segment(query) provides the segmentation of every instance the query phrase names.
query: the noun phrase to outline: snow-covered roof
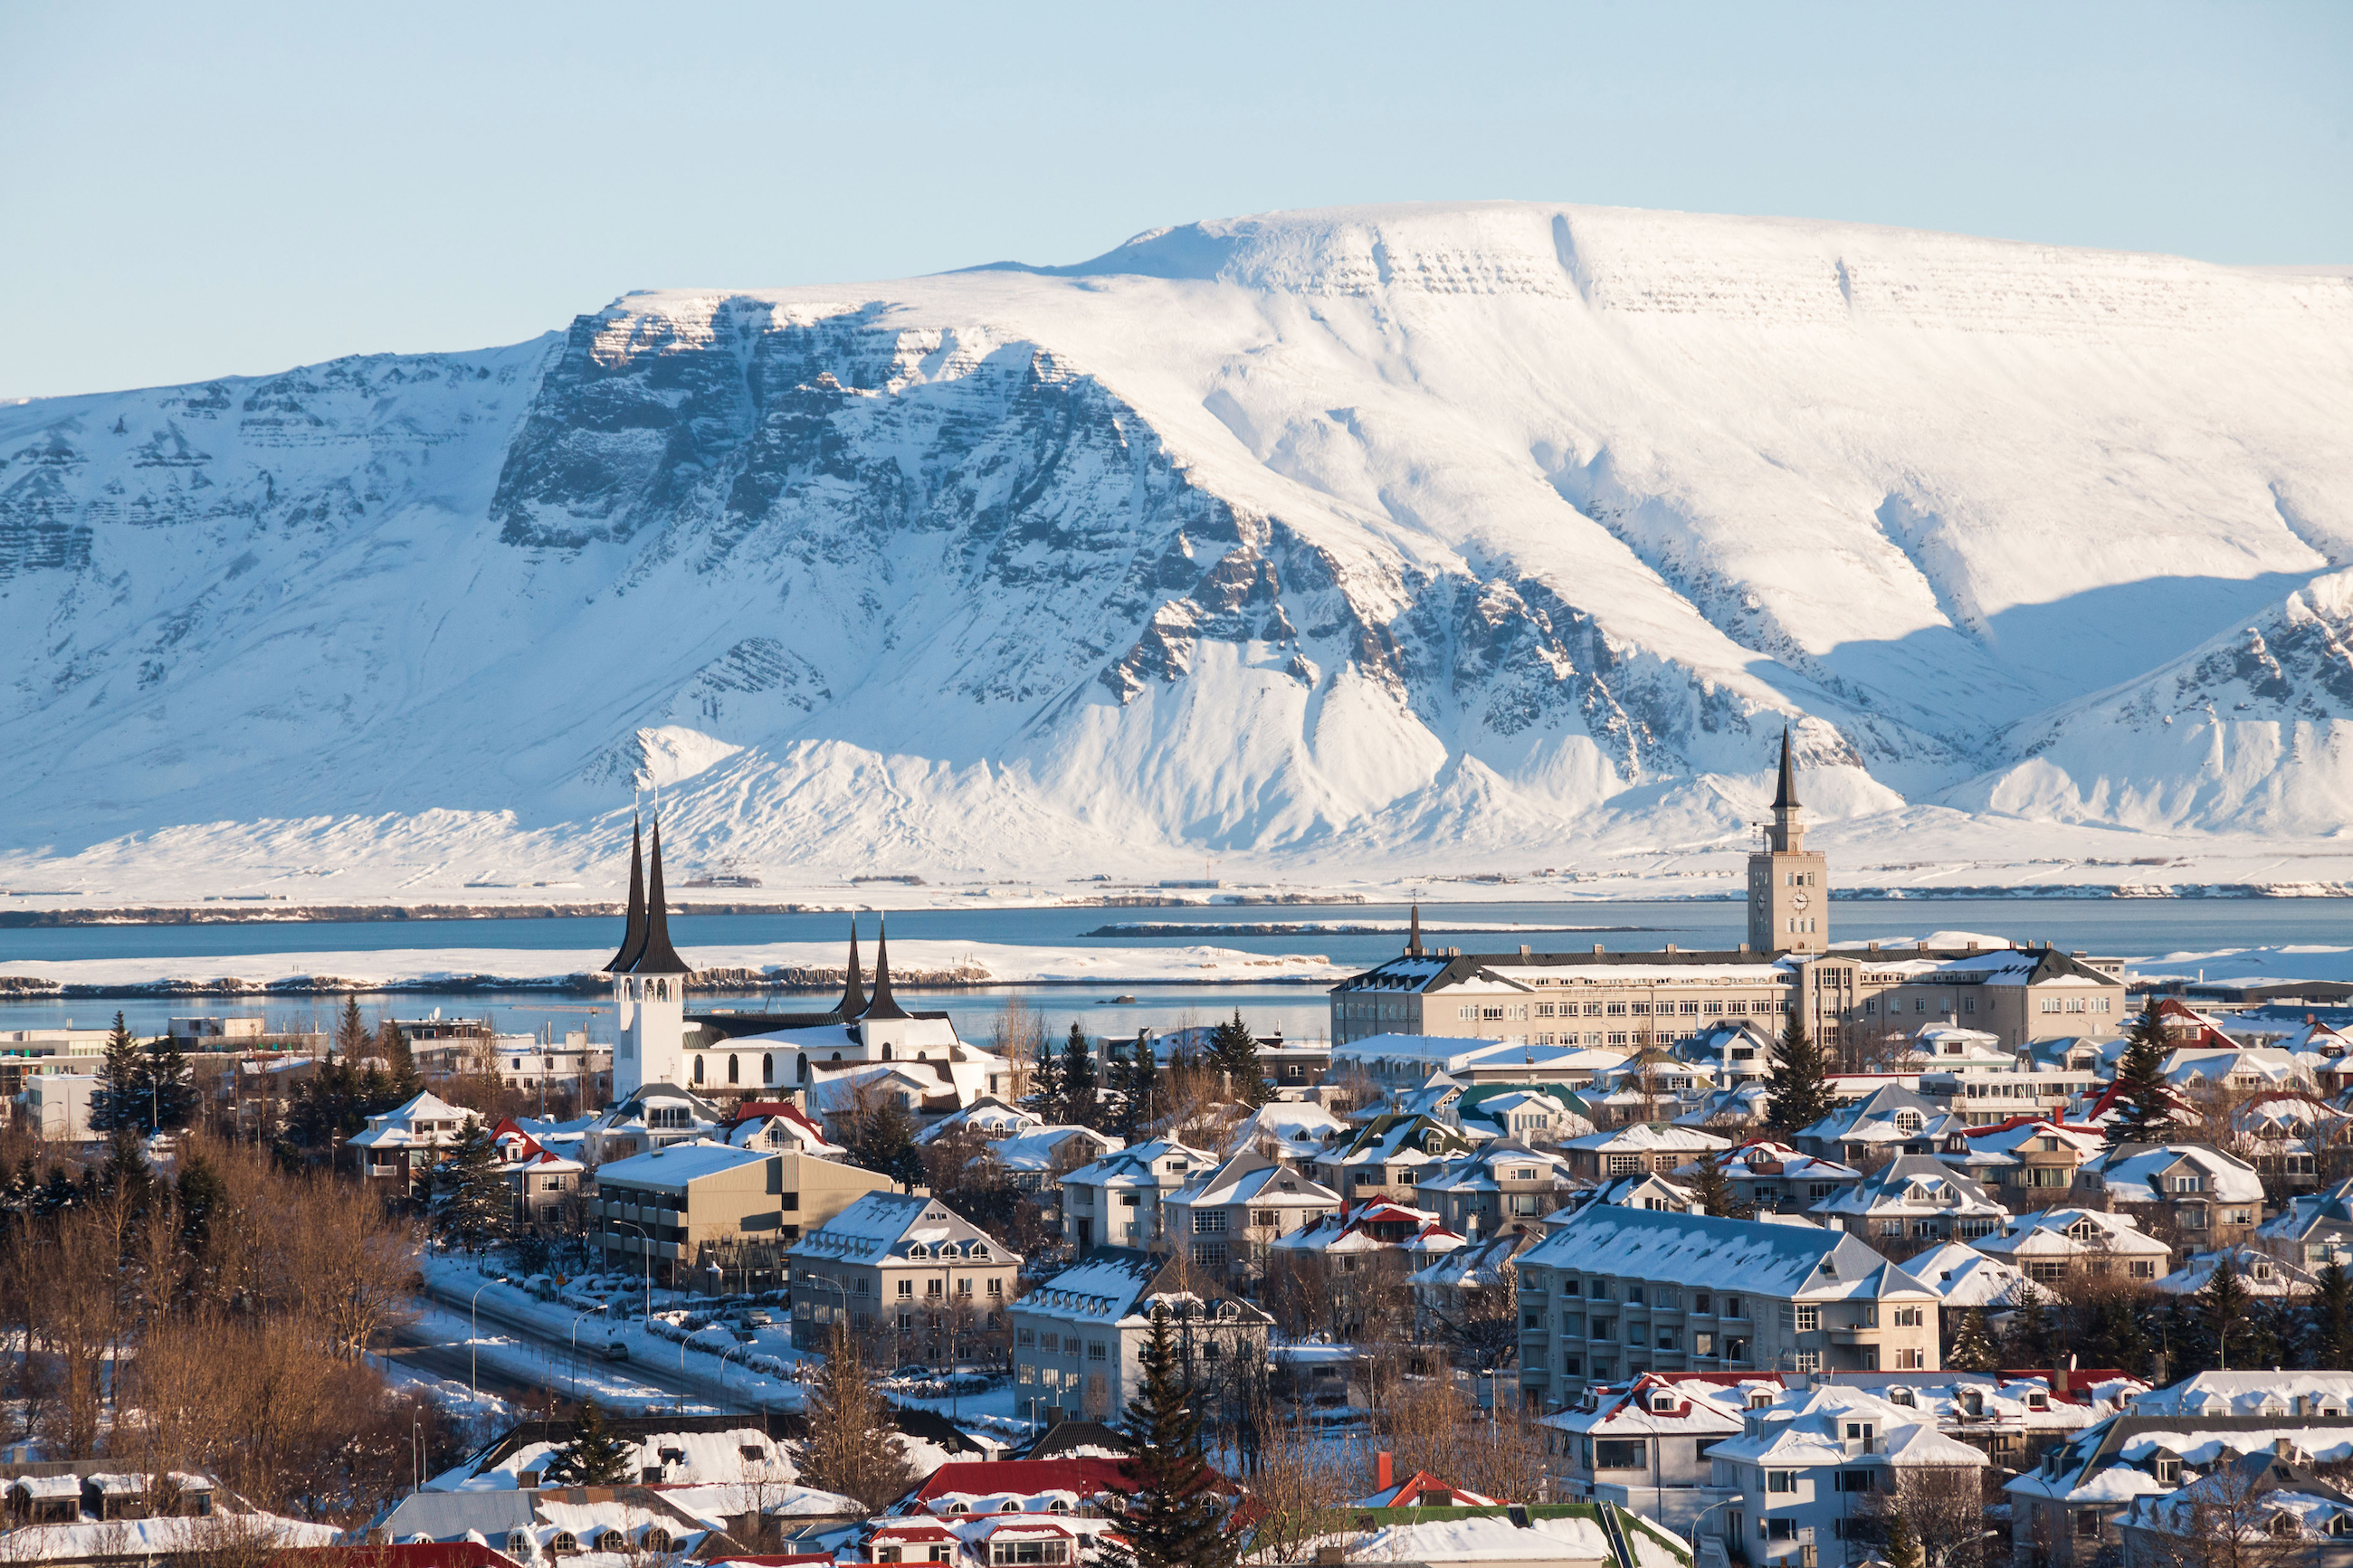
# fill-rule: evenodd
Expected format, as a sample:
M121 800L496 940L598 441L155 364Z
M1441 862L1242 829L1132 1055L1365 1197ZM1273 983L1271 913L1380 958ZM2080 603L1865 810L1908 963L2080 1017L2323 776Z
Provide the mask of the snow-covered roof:
M1696 1153L1729 1149L1732 1140L1697 1128L1669 1124L1637 1122L1598 1131L1562 1142L1562 1148L1600 1152Z
M1342 1204L1341 1195L1254 1151L1238 1154L1168 1196L1166 1202L1176 1206L1210 1206L1250 1203L1280 1208L1305 1207L1335 1209Z
M2261 1370L2242 1372L2210 1371L2199 1373L2169 1385L2136 1395L2131 1404L2133 1414L2144 1415L2275 1415L2294 1414L2297 1400L2305 1400L2306 1413L2342 1414L2353 1410L2353 1371L2295 1371Z
M2016 1262L2021 1259L2067 1261L2082 1257L2164 1258L2171 1249L2163 1242L2140 1231L2135 1215L2082 1208L2067 1207L2029 1212L2017 1216L2000 1232L1975 1241L1978 1249L2002 1260Z
M2261 1175L2247 1162L2211 1145L2178 1142L2160 1145L2125 1144L2087 1161L2081 1169L2117 1203L2153 1204L2185 1195L2168 1184L2179 1174L2203 1179L2199 1194L2220 1202L2261 1204L2264 1198Z
M1539 1265L1580 1271L1598 1270L1645 1280L1810 1300L1928 1295L1926 1289L1852 1235L1808 1226L1779 1226L1707 1215L1595 1205L1566 1221L1520 1259L1523 1271Z
M2026 1277L2017 1267L1987 1255L1959 1241L1943 1243L1905 1260L1901 1267L1932 1290L1947 1307L2009 1307L2021 1299Z
M1712 1457L1777 1468L1853 1465L1877 1458L1891 1466L1943 1466L1981 1468L1989 1462L1979 1450L1942 1436L1925 1411L1894 1404L1871 1392L1846 1384L1826 1384L1788 1392L1767 1407L1746 1413L1756 1427L1722 1440L1708 1449ZM1871 1425L1879 1452L1875 1456L1846 1434L1849 1422Z
M793 1258L844 1258L872 1263L913 1258L918 1247L929 1257L945 1257L959 1253L981 1260L1018 1266L1022 1258L935 1197L881 1192L866 1192L823 1226L804 1234L788 1250Z
M1864 1180L1810 1205L1809 1213L1845 1216L1936 1216L1946 1218L2007 1218L2010 1213L1976 1181L1948 1168L1929 1155L1901 1155Z
M1197 1166L1216 1163L1216 1155L1165 1137L1118 1150L1061 1176L1063 1186L1077 1184L1110 1187L1175 1187L1184 1185Z
M703 1140L691 1140L670 1144L598 1167L599 1185L613 1184L650 1190L681 1192L690 1182L765 1162L773 1156L769 1151L737 1147L727 1143Z

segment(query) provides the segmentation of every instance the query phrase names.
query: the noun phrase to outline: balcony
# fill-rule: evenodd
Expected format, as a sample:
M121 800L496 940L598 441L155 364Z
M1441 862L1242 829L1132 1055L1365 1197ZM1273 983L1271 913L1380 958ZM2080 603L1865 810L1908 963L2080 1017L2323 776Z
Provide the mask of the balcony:
M1828 1331L1831 1344L1842 1346L1857 1346L1875 1343L1878 1331L1875 1328L1844 1327L1834 1327Z

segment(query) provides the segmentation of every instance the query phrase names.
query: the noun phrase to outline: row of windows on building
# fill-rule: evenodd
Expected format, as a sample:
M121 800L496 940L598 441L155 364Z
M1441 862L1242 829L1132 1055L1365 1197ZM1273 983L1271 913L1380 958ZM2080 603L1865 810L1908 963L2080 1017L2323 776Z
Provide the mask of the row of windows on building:
M1752 1002L1737 999L1729 1001L1626 1001L1575 1003L1491 1004L1476 1003L1457 1005L1457 1020L1525 1021L1530 1018L1654 1016L1746 1016L1752 1012ZM1787 1000L1764 999L1753 1002L1753 1012L1760 1016L1788 1011Z

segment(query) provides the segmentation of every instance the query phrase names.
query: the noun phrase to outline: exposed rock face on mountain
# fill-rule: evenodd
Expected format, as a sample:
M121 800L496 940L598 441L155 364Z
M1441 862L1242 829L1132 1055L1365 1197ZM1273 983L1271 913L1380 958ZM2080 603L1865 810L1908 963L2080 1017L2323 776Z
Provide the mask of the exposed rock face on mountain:
M2147 830L2329 834L2353 807L2353 281L1852 226L1489 203L1283 216L1166 230L1071 268L1001 268L866 288L630 296L543 341L480 353L353 359L260 380L37 402L0 411L0 647L7 849L70 853L112 836L213 823L157 843L244 846L273 865L331 870L370 859L573 867L605 852L633 786L661 787L672 841L770 868L1142 869L1201 851L1324 863L1558 865L1594 845L1736 837L1781 726L1798 733L1811 806L1851 818L1921 803Z

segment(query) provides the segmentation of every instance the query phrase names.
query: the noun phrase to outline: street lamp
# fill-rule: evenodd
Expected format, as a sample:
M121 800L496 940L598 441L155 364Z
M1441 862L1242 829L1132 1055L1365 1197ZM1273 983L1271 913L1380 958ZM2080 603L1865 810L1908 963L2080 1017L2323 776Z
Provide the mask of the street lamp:
M479 1402L478 1373L479 1369L479 1318L478 1306L480 1295L497 1281L488 1281L476 1290L470 1301L470 1393L478 1405Z
M726 1390L726 1384L724 1375L724 1367L727 1357L733 1354L738 1351L749 1351L749 1342L744 1342L731 1346L720 1355L718 1366L720 1389L723 1400ZM748 1356L744 1365L748 1376Z
M803 1277L808 1283L824 1285L836 1290L841 1299L842 1321L846 1323L849 1316L847 1304L849 1293L838 1278L807 1274Z
M575 1399L578 1395L577 1338L577 1328L586 1316L600 1314L607 1310L607 1306L601 1304L575 1315L571 1327L572 1377Z
M641 1225L615 1218L607 1218L609 1224L636 1231L639 1234L643 1246L643 1258L645 1271L645 1318L650 1321L650 1283L651 1241L649 1234Z

